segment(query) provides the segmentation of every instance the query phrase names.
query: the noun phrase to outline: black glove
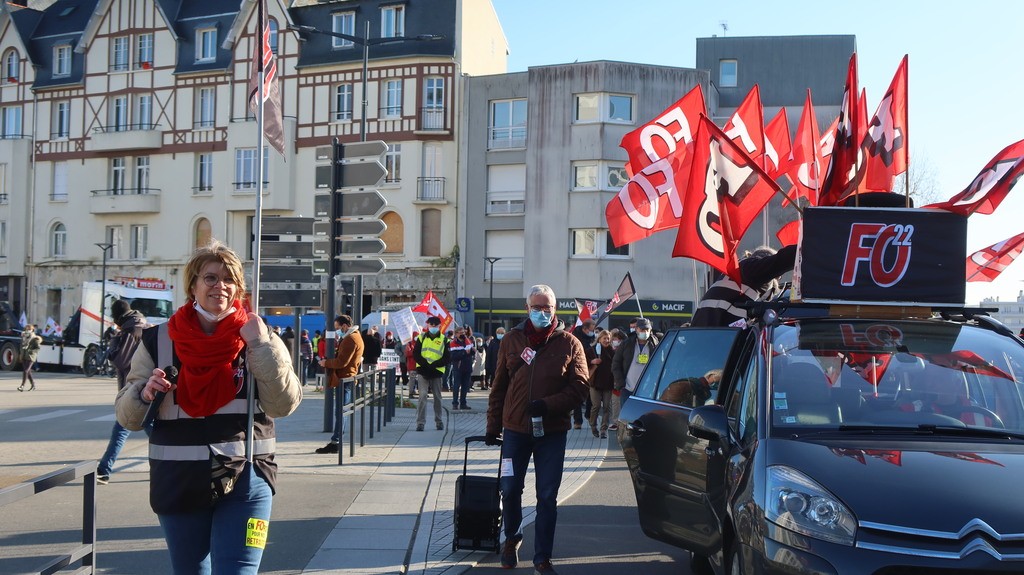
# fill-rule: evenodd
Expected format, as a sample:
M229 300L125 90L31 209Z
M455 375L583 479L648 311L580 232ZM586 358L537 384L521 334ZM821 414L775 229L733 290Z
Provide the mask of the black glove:
M546 403L542 400L534 400L529 403L527 410L528 414L532 417L542 417L546 415L548 410Z
M494 446L501 445L501 440L498 434L490 433L485 433L485 444L489 446Z

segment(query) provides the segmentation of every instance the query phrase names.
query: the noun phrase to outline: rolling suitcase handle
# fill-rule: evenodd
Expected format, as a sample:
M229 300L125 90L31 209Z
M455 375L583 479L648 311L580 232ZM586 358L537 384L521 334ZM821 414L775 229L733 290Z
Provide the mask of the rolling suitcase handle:
M467 475L468 471L468 447L471 442L486 442L486 436L467 436L465 439L465 448L464 463L463 476ZM499 439L498 445L501 446L501 440ZM500 456L499 458L499 466L500 464Z

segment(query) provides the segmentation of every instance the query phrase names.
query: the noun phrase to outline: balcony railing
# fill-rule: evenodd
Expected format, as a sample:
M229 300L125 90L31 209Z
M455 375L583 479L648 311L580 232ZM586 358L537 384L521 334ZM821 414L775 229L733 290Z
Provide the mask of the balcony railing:
M62 130L57 132L51 132L50 137L51 140L65 139L69 138L69 130Z
M158 129L161 124L147 123L125 124L115 123L115 124L93 128L93 133L107 133L133 131L150 131Z
M116 188L96 190L91 190L90 207L90 213L97 214L159 213L160 209L161 189L133 187L131 188Z
M210 119L208 120L198 120L193 123L193 129L211 129L215 127L215 120Z
M113 62L109 64L108 71L111 72L125 72L130 70L129 64L126 60L125 62Z
M133 68L136 70L150 70L153 68L153 64L152 60L144 60L138 61L133 63Z
M12 140L29 139L31 136L28 134L12 133L0 133L0 139L5 140Z
M9 195L5 193L0 193L0 205L7 204L9 203Z
M488 129L488 149L505 149L522 148L526 146L527 130L525 126L518 126L516 127L493 127Z
M241 181L237 182L232 182L232 184L234 191L248 191L255 192L258 182L254 181ZM264 190L271 183L268 181L264 181Z
M192 187L193 195L202 195L208 192L212 192L213 188L212 184L207 185L201 185Z
M400 105L394 106L384 106L379 109L379 115L380 119L399 119L402 115L402 109Z
M445 201L445 192L444 190L445 178L441 177L421 177L417 179L417 201Z
M419 129L425 131L442 131L446 129L445 123L446 117L445 109L442 107L425 107L420 109L420 124Z
M486 196L487 202L486 211L487 215L500 215L521 214L525 213L525 191L506 191L504 192L487 192Z
M89 192L95 196L116 196L139 195L144 195L159 194L161 190L154 188L124 187L126 188L117 188L94 190Z

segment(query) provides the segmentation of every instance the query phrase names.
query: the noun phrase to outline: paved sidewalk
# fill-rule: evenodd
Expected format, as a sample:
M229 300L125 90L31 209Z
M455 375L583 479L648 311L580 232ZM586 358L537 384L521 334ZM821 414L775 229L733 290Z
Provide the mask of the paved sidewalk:
M339 468L356 467L364 474L375 466L362 489L302 573L369 575L385 574L454 575L466 571L488 554L481 551L452 551L455 480L462 473L466 436L484 435L486 395L476 391L470 397L471 411L448 411L445 431L415 432L415 409L398 409L393 421L363 447L356 450L358 459ZM587 481L604 459L609 441L593 438L588 427L569 431L560 501L569 497ZM475 443L470 445L468 469L470 474L497 474L498 449ZM532 466L523 496L524 528L533 522L535 498Z

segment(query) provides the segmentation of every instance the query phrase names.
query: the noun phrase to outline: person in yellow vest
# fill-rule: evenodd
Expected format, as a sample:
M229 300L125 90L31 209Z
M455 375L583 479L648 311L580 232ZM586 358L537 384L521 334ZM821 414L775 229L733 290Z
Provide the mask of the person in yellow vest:
M441 319L432 316L426 320L427 328L415 341L413 354L416 364L416 371L420 384L419 391L420 395L417 413L417 431L424 431L426 412L427 392L433 393L435 425L437 430L444 430L442 415L441 394L442 382L445 376L445 372L450 363L449 340L440 330Z

